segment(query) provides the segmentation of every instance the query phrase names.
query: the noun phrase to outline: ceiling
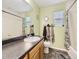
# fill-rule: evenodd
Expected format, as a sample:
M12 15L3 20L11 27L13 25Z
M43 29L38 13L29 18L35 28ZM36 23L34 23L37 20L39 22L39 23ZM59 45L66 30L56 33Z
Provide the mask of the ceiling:
M2 0L2 9L7 9L18 12L27 12L32 10L32 7L24 0ZM56 4L60 3L66 0L32 0L40 7L45 7Z
M34 0L36 4L40 7L45 7L56 4L66 1L67 0Z
M18 12L26 12L31 10L32 9L30 5L24 0L2 0L2 9L8 9Z

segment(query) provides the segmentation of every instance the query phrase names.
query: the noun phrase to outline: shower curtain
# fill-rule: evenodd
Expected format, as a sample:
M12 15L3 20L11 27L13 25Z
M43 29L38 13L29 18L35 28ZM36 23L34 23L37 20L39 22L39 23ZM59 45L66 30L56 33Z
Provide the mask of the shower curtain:
M65 44L64 44L66 49L68 49L69 48L71 44L70 37L69 26L68 19L68 15L67 13L66 18L67 18L66 25L65 37Z

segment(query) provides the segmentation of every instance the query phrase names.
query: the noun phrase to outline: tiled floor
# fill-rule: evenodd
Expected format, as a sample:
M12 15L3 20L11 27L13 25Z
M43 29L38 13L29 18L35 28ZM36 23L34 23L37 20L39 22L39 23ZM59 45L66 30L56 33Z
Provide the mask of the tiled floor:
M44 54L44 59L71 59L67 53L63 51L53 49L49 49L50 53L48 54Z

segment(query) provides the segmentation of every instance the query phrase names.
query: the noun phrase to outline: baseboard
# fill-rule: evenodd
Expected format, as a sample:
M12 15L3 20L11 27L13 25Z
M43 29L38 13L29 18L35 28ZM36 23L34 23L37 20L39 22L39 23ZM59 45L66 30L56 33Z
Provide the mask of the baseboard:
M50 48L63 51L67 52L67 50L63 48L62 48L50 47Z
M71 58L72 59L77 59L77 51L75 50L70 46L68 52L68 53Z

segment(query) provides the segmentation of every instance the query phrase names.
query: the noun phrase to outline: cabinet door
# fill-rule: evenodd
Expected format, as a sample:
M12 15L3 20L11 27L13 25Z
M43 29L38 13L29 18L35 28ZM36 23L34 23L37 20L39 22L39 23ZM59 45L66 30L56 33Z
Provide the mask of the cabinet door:
M40 57L39 51L39 49L35 55L34 55L32 59L40 59L40 58L39 55Z
M40 59L44 59L44 44L42 42L40 49Z
M28 54L26 54L26 56L22 59L28 59Z
M43 59L44 53L43 55L44 51L44 42L42 41L36 45L29 53L29 59Z

